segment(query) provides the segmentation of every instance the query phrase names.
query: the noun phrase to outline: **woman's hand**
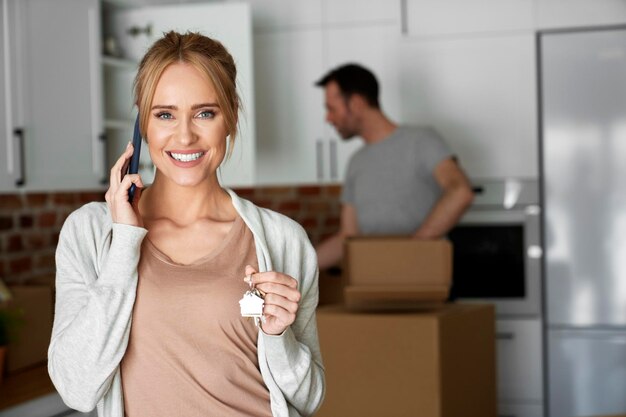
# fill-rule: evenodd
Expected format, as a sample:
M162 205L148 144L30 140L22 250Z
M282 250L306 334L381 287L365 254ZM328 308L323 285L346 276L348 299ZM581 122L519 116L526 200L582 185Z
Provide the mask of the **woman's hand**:
M117 161L110 171L110 185L105 195L105 199L108 205L114 223L126 224L134 226L143 227L143 221L138 211L138 203L141 196L141 191L143 184L139 174L126 174L131 157L134 151L133 145L129 143L124 152ZM132 184L136 184L136 189L132 205L128 201L128 192Z
M292 277L282 273L276 272L265 272L259 273L252 267L248 265L245 269L246 279L246 283L249 275L254 287L265 293L263 312L265 320L261 322L261 328L266 334L275 335L281 335L295 320L301 295L297 288L297 281Z

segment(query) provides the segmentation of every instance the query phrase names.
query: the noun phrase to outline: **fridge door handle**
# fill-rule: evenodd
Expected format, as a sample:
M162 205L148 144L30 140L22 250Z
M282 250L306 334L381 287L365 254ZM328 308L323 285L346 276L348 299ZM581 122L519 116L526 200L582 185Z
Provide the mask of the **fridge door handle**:
M512 332L500 332L496 333L496 339L499 340L512 340L515 338L515 334Z
M25 176L25 153L24 136L24 132L22 128L16 128L13 132L17 141L17 149L19 156L18 158L19 162L19 174L15 182L16 186L20 187L24 186L26 181Z

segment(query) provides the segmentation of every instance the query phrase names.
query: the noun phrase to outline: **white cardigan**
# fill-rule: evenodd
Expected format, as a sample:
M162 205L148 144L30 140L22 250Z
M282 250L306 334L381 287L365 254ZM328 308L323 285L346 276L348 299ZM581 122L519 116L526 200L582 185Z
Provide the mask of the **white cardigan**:
M62 229L56 253L56 299L54 325L48 353L48 372L58 392L69 407L85 412L92 410L97 406L99 417L124 417L124 404L119 366L127 347L136 292L141 243L147 233L147 229L112 222L106 203L90 203L70 214ZM311 416L321 404L324 395L325 383L317 332L315 311L318 300L318 271L316 254L301 226L287 217L257 206L228 190L235 208L254 235L259 271L279 271L296 278L302 296L295 322L280 336L270 336L259 330L257 345L260 371L270 393L272 414L277 417Z

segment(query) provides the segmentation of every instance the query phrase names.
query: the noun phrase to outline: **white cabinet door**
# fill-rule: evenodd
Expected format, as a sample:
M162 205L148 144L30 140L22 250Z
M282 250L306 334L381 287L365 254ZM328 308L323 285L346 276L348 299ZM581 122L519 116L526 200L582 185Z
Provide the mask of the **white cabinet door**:
M252 10L254 30L262 32L278 30L321 28L322 23L322 0L248 0Z
M323 0L323 20L326 25L338 25L371 23L369 24L394 23L399 24L401 16L401 1L377 0ZM398 25L398 31L401 26Z
M102 116L99 104L101 94L99 90L101 77L98 57L100 48L99 0L28 0L20 3L23 56L21 71L23 79L24 113L23 127L25 154L25 189L29 191L38 190L60 190L81 189L97 187L102 176L102 158L99 136L102 132Z
M347 63L355 63L360 64L371 70L377 78L379 85L379 101L384 112L388 114L395 121L400 111L400 102L399 98L401 89L398 73L398 47L401 34L398 23L385 25L374 25L354 27L330 28L325 31L325 41L327 53L326 66L328 70ZM352 155L363 146L362 138L354 138L348 141L341 140L332 126L327 126L327 134L332 141L329 148L331 164L337 164L331 170L329 182L343 182L349 161ZM337 151L332 151L335 146Z
M425 123L435 128L458 156L463 167L473 177L523 177L534 178L538 177L535 45L534 34L502 36L502 37L423 40L404 41L401 45L399 62L401 90L401 121L408 123Z
M304 29L263 33L255 35L255 61L256 111L258 151L257 158L258 184L264 185L316 183L324 178L326 167L322 159L324 134L324 124L323 90L313 85L322 75L322 37L319 29Z
M12 120L10 111L11 95L11 86L9 65L11 57L9 53L11 49L5 44L9 40L11 35L8 25L8 6L9 0L0 0L0 31L2 42L0 42L0 104L1 102L0 111L0 191L7 191L13 189L14 185L13 170L11 166L15 162L11 153L12 147L13 133Z
M568 27L578 27L625 24L626 18L626 2L622 0L535 0L535 4L537 20L536 25L538 29L548 29Z
M209 4L180 4L169 6L150 7L119 11L112 17L113 30L128 58L139 61L150 45L169 30L183 31L198 31L223 43L235 60L237 67L237 85L244 111L240 113L239 124L239 132L231 158L221 165L219 178L224 186L252 186L255 174L255 156L256 150L255 137L252 50L252 29L249 5L245 3L211 3ZM133 35L128 31L134 28L137 35Z
M474 0L470 1L464 0L407 0L406 15L407 32L411 36L430 36L524 30L532 30L534 22L534 9L532 0Z
M540 319L534 320L500 320L496 321L497 335L496 347L497 353L497 365L498 401L501 403L526 401L540 404L543 399L543 370L542 329Z

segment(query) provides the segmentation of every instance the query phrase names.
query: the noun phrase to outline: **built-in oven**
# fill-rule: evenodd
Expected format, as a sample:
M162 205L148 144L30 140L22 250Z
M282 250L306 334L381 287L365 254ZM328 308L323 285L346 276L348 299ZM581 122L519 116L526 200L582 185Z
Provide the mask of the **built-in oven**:
M541 261L542 251L540 239L540 213L538 185L536 181L515 179L473 181L475 197L471 207L462 218L457 226L451 230L448 236L453 244L453 281L450 298L466 301L474 300L493 303L499 316L539 316L541 312Z

